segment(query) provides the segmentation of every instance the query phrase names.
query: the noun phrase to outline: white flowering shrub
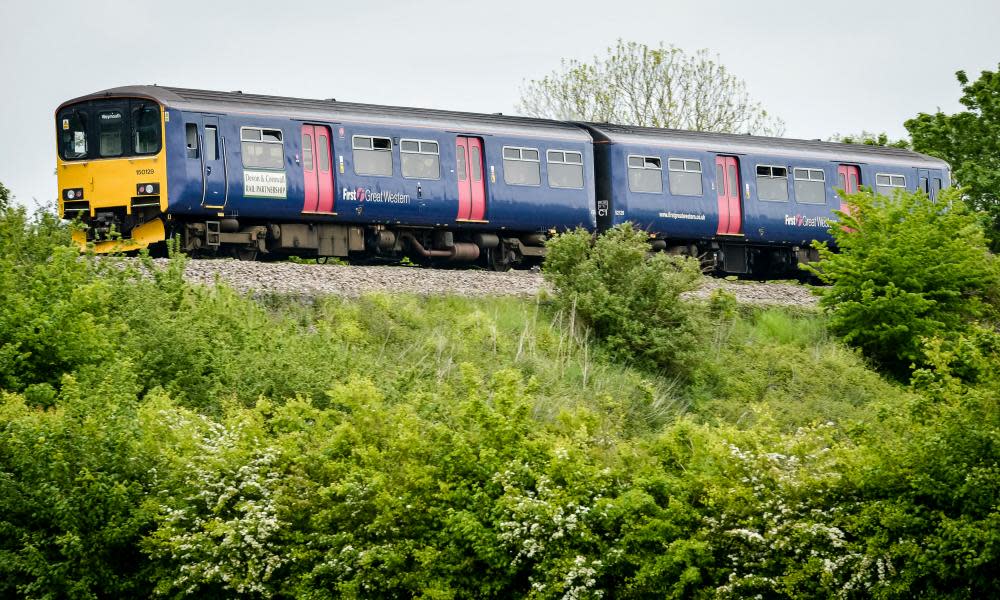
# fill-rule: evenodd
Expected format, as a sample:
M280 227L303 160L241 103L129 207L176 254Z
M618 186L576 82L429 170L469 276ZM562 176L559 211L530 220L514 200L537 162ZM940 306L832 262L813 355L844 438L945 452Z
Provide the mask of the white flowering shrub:
M182 479L174 484L174 493L161 505L157 529L147 538L145 546L151 558L157 563L159 579L155 589L156 594L177 597L202 597L209 593L245 597L272 597L274 586L271 578L288 561L278 540L283 528L275 501L281 476L276 467L277 455L275 450L263 446L244 453L240 447L246 444L238 423L219 423L203 418L160 412L161 416L171 421L168 426L201 430L194 450L185 463L177 466Z

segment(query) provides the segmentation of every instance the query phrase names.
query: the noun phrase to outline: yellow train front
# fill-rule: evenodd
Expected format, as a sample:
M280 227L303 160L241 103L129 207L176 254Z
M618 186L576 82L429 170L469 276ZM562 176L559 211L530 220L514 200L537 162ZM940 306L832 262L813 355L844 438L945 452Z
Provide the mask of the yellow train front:
M167 200L167 177L163 106L153 99L123 95L92 96L63 103L56 111L57 143L57 174L59 193L59 214L68 219L78 219L85 227L74 234L74 238L81 246L92 242L97 252L126 251L139 249L164 240L166 236L164 216Z

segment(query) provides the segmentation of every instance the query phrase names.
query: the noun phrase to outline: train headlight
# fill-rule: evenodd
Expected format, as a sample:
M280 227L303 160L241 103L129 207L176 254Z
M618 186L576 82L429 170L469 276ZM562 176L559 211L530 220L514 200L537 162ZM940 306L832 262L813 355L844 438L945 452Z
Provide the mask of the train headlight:
M64 200L82 200L84 196L83 189L81 188L73 188L69 189L64 189L62 192Z
M137 186L137 195L141 196L159 194L159 183L138 183Z
M153 187L150 183L145 186L145 190L147 194L152 194L153 192Z

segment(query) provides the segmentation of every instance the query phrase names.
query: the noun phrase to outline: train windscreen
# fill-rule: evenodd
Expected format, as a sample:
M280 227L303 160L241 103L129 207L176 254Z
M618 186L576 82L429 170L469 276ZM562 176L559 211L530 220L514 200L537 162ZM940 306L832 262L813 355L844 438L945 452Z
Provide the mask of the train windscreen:
M84 102L64 107L58 112L57 119L59 153L63 160L70 161L150 155L159 153L162 143L162 130L160 108L155 102L137 99L116 99Z

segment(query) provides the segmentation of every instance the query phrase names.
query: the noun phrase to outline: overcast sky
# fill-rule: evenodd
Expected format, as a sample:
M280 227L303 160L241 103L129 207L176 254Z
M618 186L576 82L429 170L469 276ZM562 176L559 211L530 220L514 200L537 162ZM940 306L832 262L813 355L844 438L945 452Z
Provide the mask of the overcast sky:
M1000 62L1000 3L995 0L938 2L903 0L820 2L758 0L754 2L577 0L569 2L534 0L483 0L411 2L380 0L220 1L0 0L0 179L23 203L48 202L56 197L53 109L65 99L119 85L155 83L175 86L475 111L512 113L523 80L540 77L558 67L561 58L590 59L620 38L654 45L662 41L692 52L706 47L747 84L751 95L787 123L788 137L817 138L866 130L904 136L903 121L921 112L961 110L955 71L965 69L973 79L984 69L995 70Z

